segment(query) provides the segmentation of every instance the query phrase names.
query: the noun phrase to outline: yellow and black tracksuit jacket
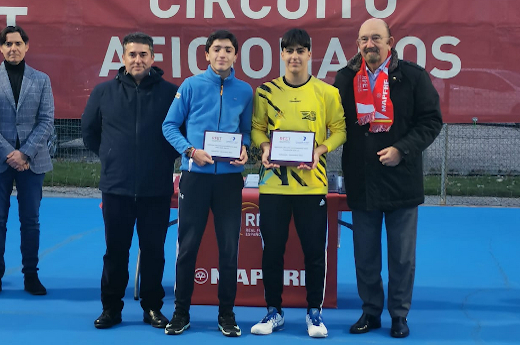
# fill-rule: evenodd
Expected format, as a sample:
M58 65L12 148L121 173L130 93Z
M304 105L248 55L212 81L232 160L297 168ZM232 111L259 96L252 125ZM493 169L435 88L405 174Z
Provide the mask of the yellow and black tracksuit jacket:
M324 144L330 152L346 141L346 135L344 113L338 90L332 86L314 77L310 77L307 83L297 87L289 86L282 76L258 87L254 99L254 109L251 135L253 144L257 146L270 140L270 132L274 130L295 131L309 131L315 133L315 147ZM306 170L283 166L275 169L260 169L259 193L266 194L302 195L311 194L327 194L326 154L322 154L316 169ZM330 135L327 139L329 129Z

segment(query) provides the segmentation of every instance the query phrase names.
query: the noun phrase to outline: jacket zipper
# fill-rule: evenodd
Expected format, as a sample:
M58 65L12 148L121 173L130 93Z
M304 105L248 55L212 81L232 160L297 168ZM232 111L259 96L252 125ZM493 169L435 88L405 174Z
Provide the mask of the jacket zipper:
M221 129L220 128L220 123L222 111L223 95L224 78L223 80L221 77L220 95L220 104L219 115L217 125L217 130ZM215 162L215 174L217 174L217 166L218 166L217 162Z
M139 131L139 119L138 119L140 111L141 111L140 107L141 107L139 94L140 92L139 85L136 84L137 112L136 111L135 122L135 138L136 136L135 145L136 145L135 150L136 153L134 162L136 175L137 175L138 170L138 163L137 165L139 150L138 152L139 143L139 139L138 135ZM134 184L135 202L137 202L137 176L134 176Z
M219 117L217 125L217 130L221 129L219 128L220 122L222 111L223 95L223 91L224 81L225 80L221 79L220 96L220 104Z

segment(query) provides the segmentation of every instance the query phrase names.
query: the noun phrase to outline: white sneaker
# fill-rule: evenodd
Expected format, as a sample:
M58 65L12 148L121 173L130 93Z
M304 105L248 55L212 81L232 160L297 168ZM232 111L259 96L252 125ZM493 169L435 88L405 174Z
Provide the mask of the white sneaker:
M306 317L307 330L310 337L319 338L328 337L328 332L323 322L321 311L316 308L311 308L307 314Z
M267 315L258 323L254 325L251 329L251 334L264 335L271 334L273 331L277 331L283 329L284 323L284 313L278 313L277 309L273 307L269 307Z

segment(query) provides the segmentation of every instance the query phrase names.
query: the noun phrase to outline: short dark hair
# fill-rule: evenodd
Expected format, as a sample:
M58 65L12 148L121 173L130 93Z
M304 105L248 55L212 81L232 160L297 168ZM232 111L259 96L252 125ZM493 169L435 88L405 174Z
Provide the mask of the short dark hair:
M146 44L148 45L150 49L151 55L154 55L153 41L152 37L142 32L136 32L128 34L124 37L123 42L123 54L124 52L127 44L131 43L135 43Z
M234 34L227 30L218 30L213 32L209 35L209 36L206 42L205 51L209 53L209 49L215 40L222 40L229 39L234 47L235 49L235 55L239 53L238 52L239 46L238 41Z
M283 36L281 42L281 49L287 48L292 46L296 46L300 45L306 48L310 51L311 49L311 40L309 35L306 31L302 29L295 28L286 32Z
M29 38L25 31L19 26L8 26L2 30L0 34L0 45L4 45L7 39L7 34L17 32L19 33L21 37L25 44L29 43Z

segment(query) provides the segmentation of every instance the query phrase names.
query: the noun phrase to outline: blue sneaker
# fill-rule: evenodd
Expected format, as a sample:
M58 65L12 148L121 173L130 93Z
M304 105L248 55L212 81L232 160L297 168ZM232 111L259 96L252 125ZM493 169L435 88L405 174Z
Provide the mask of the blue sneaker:
M274 331L282 330L284 325L284 313L278 313L277 309L273 307L268 307L268 312L266 316L258 323L254 325L251 329L251 334L264 335L270 334Z
M307 330L310 337L319 338L327 337L328 333L327 329L324 325L320 309L315 308L311 308L308 312L306 318Z

